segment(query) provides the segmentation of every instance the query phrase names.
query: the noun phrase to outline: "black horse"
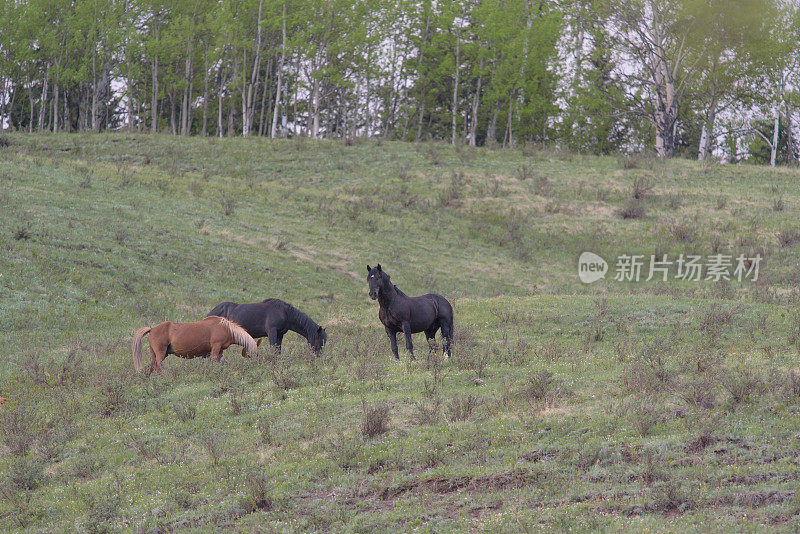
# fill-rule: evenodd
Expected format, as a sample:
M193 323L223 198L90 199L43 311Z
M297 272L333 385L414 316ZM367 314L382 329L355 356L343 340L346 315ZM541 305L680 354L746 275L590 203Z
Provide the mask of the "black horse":
M291 330L305 337L316 354L320 352L327 340L326 330L315 322L307 315L284 301L272 298L256 303L239 304L231 302L222 302L209 312L208 316L215 315L229 319L241 326L260 344L261 338L268 337L270 345L280 353L283 337L287 331Z
M383 271L379 263L375 268L367 267L368 274L369 294L373 300L377 299L380 305L379 318L384 325L391 344L392 351L396 359L399 359L397 343L397 333L402 331L405 335L406 346L413 360L412 333L424 332L432 351L435 346L434 337L440 327L443 340L443 353L446 360L450 355L450 349L453 337L453 309L449 302L440 295L432 293L416 297L408 297L392 283L388 274Z

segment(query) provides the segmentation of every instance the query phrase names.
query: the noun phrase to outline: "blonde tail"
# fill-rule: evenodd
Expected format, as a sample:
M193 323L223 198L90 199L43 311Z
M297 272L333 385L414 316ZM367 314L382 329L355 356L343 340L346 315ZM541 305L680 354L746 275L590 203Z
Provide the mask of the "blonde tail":
M221 318L221 322L228 328L230 333L233 338L235 343L243 347L248 356L254 356L257 352L257 345L254 339L249 334L249 333L240 326L234 322L224 318Z
M132 352L135 368L137 372L141 372L143 358L142 341L143 337L151 331L151 327L145 327L138 329L133 338L132 345Z

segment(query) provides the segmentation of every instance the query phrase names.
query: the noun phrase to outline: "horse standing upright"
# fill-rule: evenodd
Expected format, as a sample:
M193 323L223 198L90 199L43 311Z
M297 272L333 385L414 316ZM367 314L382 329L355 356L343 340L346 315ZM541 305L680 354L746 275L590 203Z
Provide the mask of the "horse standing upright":
M239 304L232 302L224 302L217 305L209 314L228 318L240 325L260 344L260 338L268 337L270 345L280 353L283 338L286 333L291 330L305 337L315 353L319 354L327 340L327 333L325 329L314 321L307 315L290 304L278 299L272 298L256 303Z
M436 331L440 329L443 339L443 354L445 359L450 357L453 334L453 310L451 304L441 295L432 293L416 297L408 297L392 283L388 274L378 265L374 269L367 265L369 292L370 297L379 302L379 318L384 325L391 344L391 348L395 358L399 359L397 343L397 332L403 332L406 340L406 348L414 359L411 334L424 331L430 347L433 350Z
M149 342L151 354L151 365L147 373L148 377L154 370L161 375L161 364L168 354L175 354L184 358L205 357L211 356L216 362L221 361L223 351L233 343L244 347L243 352L254 354L257 350L256 342L244 328L225 318L214 316L192 323L177 323L166 321L154 327L142 327L134 334L132 345L134 364L137 372L141 371L143 357L142 338L149 333Z

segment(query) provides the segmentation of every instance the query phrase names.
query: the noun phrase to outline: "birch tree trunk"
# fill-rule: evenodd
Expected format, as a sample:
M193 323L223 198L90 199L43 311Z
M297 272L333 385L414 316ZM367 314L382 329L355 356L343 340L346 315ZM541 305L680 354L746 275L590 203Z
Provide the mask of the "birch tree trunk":
M151 133L153 134L157 133L158 121L158 56L156 55L153 61L152 78L151 110Z
M452 135L451 144L455 146L457 137L457 117L458 97L458 93L460 66L460 29L456 33L456 45L455 68L454 82L452 106Z
M284 2L282 12L282 36L281 55L277 75L277 86L271 126L270 137L275 139L277 131L277 122L281 101L282 92L283 72L285 59L286 39L286 6Z
M776 163L778 143L779 134L780 116L778 110L777 103L775 103L774 108L774 120L772 140L771 147L770 162L770 166L775 167Z

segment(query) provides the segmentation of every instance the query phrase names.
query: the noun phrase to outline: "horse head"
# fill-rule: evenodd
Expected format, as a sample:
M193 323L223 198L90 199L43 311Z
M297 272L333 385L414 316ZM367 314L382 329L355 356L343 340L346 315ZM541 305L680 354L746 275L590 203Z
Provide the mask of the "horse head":
M327 334L326 330L322 326L318 326L315 333L309 341L312 349L315 354L318 356L327 341Z
M375 268L371 268L368 264L367 267L368 274L367 281L369 285L369 295L372 300L376 300L379 296L382 290L390 285L391 285L389 275L382 271L381 265L379 263Z

